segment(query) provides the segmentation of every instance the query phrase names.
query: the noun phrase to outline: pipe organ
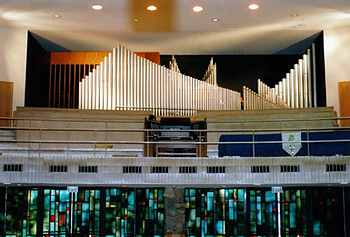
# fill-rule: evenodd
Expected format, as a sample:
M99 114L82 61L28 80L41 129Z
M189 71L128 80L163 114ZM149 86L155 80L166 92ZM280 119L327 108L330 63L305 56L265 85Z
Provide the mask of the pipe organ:
M303 55L294 66L286 75L285 77L272 88L267 85L259 79L257 82L258 94L246 87L243 88L244 110L262 109L285 108L307 108L312 107L312 85L311 81L312 73L311 69L312 67L311 62L312 58L310 49L308 49L306 54Z
M244 86L243 88L244 110L257 110L272 109L276 109L289 108L279 96L275 96L274 98L268 98L264 97L257 93L253 91L249 88Z
M180 70L176 60L174 56L172 56L172 59L169 64L169 69L176 72L180 73Z
M210 63L206 72L203 78L203 81L205 81L211 84L216 85L217 85L217 78L216 63L214 64L213 58L211 58Z
M258 94L267 99L275 103L276 103L276 98L281 99L285 103L291 108L307 108L312 106L309 99L310 95L311 76L310 65L310 50L308 50L307 53L302 56L302 59L299 59L297 64L287 73L285 78L284 78L272 88L271 88L265 84L260 80L258 80Z
M151 110L155 116L168 116L172 115L183 116L191 116L196 115L197 110L240 110L240 93L225 88L219 87L216 83L216 65L213 64L212 60L209 66L210 75L205 82L180 73L175 60L175 66L171 69L158 65L147 59L138 56L129 50L119 45L104 59L104 61L98 65L79 83L79 109L127 110Z

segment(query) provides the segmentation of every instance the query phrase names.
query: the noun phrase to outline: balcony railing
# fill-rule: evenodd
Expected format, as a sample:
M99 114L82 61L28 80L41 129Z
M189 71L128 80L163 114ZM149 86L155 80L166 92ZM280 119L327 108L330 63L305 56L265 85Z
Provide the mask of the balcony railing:
M140 120L122 120L118 121L104 120L69 120L32 118L30 119L13 119L15 127L1 127L0 132L2 136L0 142L0 178L2 183L40 184L123 185L175 185L206 186L229 185L235 186L260 185L290 185L323 184L338 185L342 183L350 182L350 156L346 155L320 156L294 156L272 157L255 157L255 146L259 144L271 144L282 143L282 141L267 141L233 142L205 141L201 140L188 142L174 141L151 141L152 133L165 130L145 129L131 129L109 128L114 123L144 123ZM213 156L205 157L144 157L150 144L181 144L210 145L214 147L225 144L253 144L252 157L225 157L221 158ZM299 121L295 119L277 120L250 120L246 123L264 123L277 122L281 124L279 128L245 129L221 129L189 130L185 131L198 133L200 138L206 134L249 134L254 135L264 133L303 132L309 133L315 131L349 131L350 127L294 128L284 128L283 124ZM322 142L330 143L335 142L350 143L350 138L339 140L308 140L299 142L307 144ZM85 123L98 124L105 124L105 128L83 127ZM310 121L330 119L328 118L310 119ZM334 118L331 120L349 119L345 118ZM49 126L43 125L48 122L53 123ZM223 121L220 123L236 123ZM65 167L57 169L51 167Z

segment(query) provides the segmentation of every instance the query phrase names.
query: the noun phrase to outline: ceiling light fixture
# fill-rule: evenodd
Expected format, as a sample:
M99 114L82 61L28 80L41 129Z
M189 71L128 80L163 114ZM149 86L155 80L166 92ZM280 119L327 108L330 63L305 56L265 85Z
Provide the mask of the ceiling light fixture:
M349 182L340 182L341 185L345 185L349 184Z
M218 18L214 18L213 17L212 22L217 22L221 20Z
M58 14L54 14L53 17L56 18L60 18L62 16Z
M136 22L140 21L136 18L132 21Z
M92 9L97 10L101 10L103 7L102 6L97 4L98 5L94 5L93 4Z
M298 17L300 15L296 13L294 13L289 16L291 17Z
M195 12L199 12L203 11L203 7L202 7L198 5L197 5L193 7L193 11Z
M259 9L260 6L256 3L253 3L251 4L247 7L251 10L255 10Z
M147 10L152 11L158 10L157 9L157 7L153 5L151 5L147 7Z

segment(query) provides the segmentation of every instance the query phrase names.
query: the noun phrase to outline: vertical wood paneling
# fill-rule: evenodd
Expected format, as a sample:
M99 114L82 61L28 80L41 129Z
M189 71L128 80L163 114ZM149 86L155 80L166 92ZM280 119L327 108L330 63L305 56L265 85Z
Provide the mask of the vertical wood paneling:
M345 81L343 82L338 82L339 100L339 104L340 116L343 117L350 117L350 102L349 98L350 90L350 81ZM346 119L348 120L341 120L341 126L350 126L350 119Z

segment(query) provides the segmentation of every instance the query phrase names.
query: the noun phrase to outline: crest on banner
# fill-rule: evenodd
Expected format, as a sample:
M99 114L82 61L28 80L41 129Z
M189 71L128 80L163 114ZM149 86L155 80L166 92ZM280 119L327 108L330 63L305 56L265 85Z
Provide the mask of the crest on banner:
M302 144L301 143L301 134L300 132L298 133L282 133L282 147L286 152L292 156L294 156L298 153L301 148Z

